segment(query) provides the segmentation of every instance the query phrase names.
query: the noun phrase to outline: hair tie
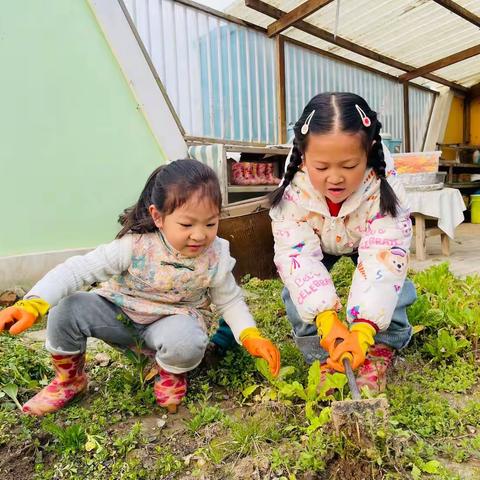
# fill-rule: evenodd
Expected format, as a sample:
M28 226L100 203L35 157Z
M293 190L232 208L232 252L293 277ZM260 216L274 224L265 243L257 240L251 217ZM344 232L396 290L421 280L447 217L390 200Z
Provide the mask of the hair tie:
M363 125L368 128L369 127L371 126L371 119L369 118L358 104L355 104L355 108L356 108L361 118Z
M305 122L301 128L301 134L306 135L308 132L310 123L312 119L315 112L315 110L312 110L312 111L307 117L305 121Z

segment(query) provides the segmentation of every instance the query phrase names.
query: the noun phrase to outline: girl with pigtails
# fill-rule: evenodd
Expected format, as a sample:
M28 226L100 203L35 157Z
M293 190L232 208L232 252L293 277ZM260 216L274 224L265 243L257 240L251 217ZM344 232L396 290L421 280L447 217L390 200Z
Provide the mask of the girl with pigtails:
M343 371L342 359L349 355L360 387L366 386L375 393L385 389L387 368L392 364L394 353L409 344L412 332L405 310L417 298L414 286L406 277L412 230L404 189L396 176L390 152L382 145L380 120L364 99L352 93L323 93L311 98L294 127L295 137L282 184L271 196L271 214L275 248L275 263L285 287L282 294L288 318L292 325L294 340L308 363L320 360L323 372L334 370ZM347 305L348 327L338 319L337 312L342 308L329 272L341 256L350 256L356 265Z

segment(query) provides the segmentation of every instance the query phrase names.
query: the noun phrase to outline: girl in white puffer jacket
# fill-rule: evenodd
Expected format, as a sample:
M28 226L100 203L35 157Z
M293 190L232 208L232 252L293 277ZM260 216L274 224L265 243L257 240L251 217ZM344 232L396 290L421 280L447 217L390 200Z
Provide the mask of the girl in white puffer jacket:
M413 332L407 318L406 309L417 297L413 285L406 277L412 229L404 190L394 171L391 156L382 144L380 132L381 124L364 99L352 93L324 93L311 98L294 128L295 136L283 183L272 195L271 219L275 243L275 262L285 287L282 295L297 346L303 352L307 363L319 358L325 367L343 372L342 358L349 354L354 368L358 368L357 377L360 386L365 385L374 391L384 390L386 371L393 359L394 351L406 347ZM328 270L344 255L350 256L356 265L347 306L348 327L338 320L337 313L341 306Z

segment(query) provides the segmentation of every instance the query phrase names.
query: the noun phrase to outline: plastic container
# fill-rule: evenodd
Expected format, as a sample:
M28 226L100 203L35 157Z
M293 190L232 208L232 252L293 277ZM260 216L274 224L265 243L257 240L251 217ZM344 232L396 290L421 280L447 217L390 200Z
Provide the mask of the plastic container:
M471 194L470 199L471 222L473 224L480 224L480 194Z
M480 149L479 151L478 149L474 151L472 157L473 163L478 164L480 164Z
M395 168L398 174L429 173L438 172L439 162L441 151L433 151L431 152L415 152L395 154L392 155L394 162Z
M382 139L383 143L387 146L388 150L392 153L399 153L401 148L402 143L402 139L386 139L382 137Z
M389 133L385 132L381 134L382 140L382 141L391 153L399 153L402 144L402 140L400 139L392 139L392 135Z

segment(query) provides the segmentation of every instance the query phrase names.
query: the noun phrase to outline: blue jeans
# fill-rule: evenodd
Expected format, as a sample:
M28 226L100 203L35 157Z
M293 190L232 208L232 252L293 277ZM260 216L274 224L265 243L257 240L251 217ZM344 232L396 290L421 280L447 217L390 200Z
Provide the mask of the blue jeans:
M407 317L406 308L414 302L417 297L415 288L413 284L410 280L406 279L399 296L398 302L394 311L391 322L387 330L380 332L375 336L375 342L387 345L397 350L400 350L408 345L412 335L412 326L410 325ZM315 325L303 321L300 317L287 289L283 288L282 299L285 305L287 316L293 328L292 335L297 346L304 356L306 363L312 363L317 359L324 363L329 354L319 345L320 339L317 333L317 329ZM323 263L329 272L334 264L342 257L324 254ZM358 254L353 254L351 257L355 264L358 262Z

